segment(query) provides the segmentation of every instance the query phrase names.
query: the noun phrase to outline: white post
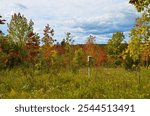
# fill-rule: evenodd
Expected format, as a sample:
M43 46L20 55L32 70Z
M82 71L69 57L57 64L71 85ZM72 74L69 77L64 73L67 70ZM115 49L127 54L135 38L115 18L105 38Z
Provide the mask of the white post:
M88 65L88 77L89 79L91 74L90 73L90 68L91 60L91 56L89 56L87 57Z

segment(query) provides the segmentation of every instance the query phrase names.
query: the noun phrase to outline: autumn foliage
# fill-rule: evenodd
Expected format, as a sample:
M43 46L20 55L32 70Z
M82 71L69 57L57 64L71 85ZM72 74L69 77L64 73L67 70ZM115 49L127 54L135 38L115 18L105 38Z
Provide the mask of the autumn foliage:
M22 65L25 66L40 67L37 69L42 69L41 67L47 67L49 72L50 69L55 67L57 69L63 67L74 70L80 67L87 66L87 57L90 56L92 57L92 66L112 65L113 63L116 65L122 66L122 64L131 64L137 61L140 56L140 61L144 64L149 65L150 55L149 28L150 28L149 23L149 10L146 10L140 18L137 18L135 27L131 31L130 35L131 39L128 43L124 41L125 37L122 32L117 32L113 34L112 38L108 42L107 46L105 45L96 44L96 37L90 34L83 45L74 45L73 37L71 33L67 32L65 36L59 44L54 37L54 29L48 24L44 27L43 32L43 36L41 39L38 33L34 32L34 22L31 20L28 21L27 18L19 13L12 16L10 23L8 23L8 34L4 35L0 30L0 65L1 69L9 67L9 68L13 68L14 66L18 66ZM138 0L136 1L130 0L130 4L131 3L135 5L139 4ZM5 20L0 16L0 24L4 24Z

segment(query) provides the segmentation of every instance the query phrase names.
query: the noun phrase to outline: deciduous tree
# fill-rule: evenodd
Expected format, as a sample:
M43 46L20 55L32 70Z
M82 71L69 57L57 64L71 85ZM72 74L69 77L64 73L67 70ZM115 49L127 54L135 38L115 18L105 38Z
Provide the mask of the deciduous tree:
M134 29L132 29L130 34L131 40L130 39L128 47L126 51L130 54L130 57L135 61L139 61L139 63L141 59L140 59L143 52L148 50L150 45L149 46L150 38L150 19L147 14L144 13L140 18L137 18L135 27L132 28ZM147 54L149 57L150 53L147 53Z
M8 25L8 35L9 43L11 44L11 48L9 52L9 65L13 65L12 66L16 64L24 62L24 61L31 52L31 50L25 48L29 48L29 45L31 49L31 43L33 47L34 45L32 44L38 44L34 41L35 37L33 40L33 36L38 35L34 33L33 32L33 26L34 24L32 20L29 21L29 23L27 19L23 14L22 16L19 12L18 14L15 13L12 17L10 23ZM34 51L33 48L32 50Z
M126 49L127 45L127 43L125 41L125 37L123 33L121 32L117 32L115 33L114 33L112 37L108 42L107 46L108 60L115 65L119 65L121 62L119 57L121 56L123 51Z
M25 19L24 15L19 14L21 13L16 14L15 12L14 16L13 14L10 22L8 25L8 35L10 40L15 44L19 46L25 46L26 43L28 39L28 35L32 32L33 32L33 26L34 24L32 20L31 20L28 22L26 18Z
M150 8L149 10L150 6L150 0L130 0L129 3L134 5L139 12L143 11L144 9L148 9L150 13Z

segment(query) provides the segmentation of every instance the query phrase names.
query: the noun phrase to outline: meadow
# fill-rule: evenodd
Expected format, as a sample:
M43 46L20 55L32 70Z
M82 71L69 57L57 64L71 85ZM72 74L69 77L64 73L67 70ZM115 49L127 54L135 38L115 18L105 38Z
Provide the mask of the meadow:
M130 99L145 99L150 98L150 19L149 0L143 2L140 0L130 0L130 4L134 5L137 11L142 13L141 15L135 19L135 24L129 32L129 38L127 42L126 34L120 30L114 30L110 33L112 36L105 45L101 45L101 43L96 43L96 40L102 38L92 34L88 35L84 44L79 44L75 45L74 35L70 32L65 32L65 36L60 38L55 39L55 29L48 24L43 28L42 36L34 30L34 23L31 19L27 19L22 13L14 13L11 17L10 22L7 22L7 33L3 33L0 28L0 99L7 98L5 99L15 98L46 99L52 98L55 99L69 98L80 99L121 99L125 98ZM0 14L0 25L6 24L6 20ZM90 78L88 75L88 66L91 68ZM91 58L91 60L87 60L87 58ZM61 38L61 41L56 40Z
M87 72L87 68L82 68L80 69L76 72L71 71L70 69L62 68L55 70L53 69L48 72L44 72L37 70L29 69L31 68L17 67L10 70L4 70L0 71L0 98L10 99L11 98L18 98L16 99L24 98L37 99L42 98L47 99L51 98L56 99L65 99L63 98L70 99L90 99L88 98L95 99L125 99L123 98L130 99L137 99L150 98L150 70L146 69L147 68L142 68L140 73L141 79L140 84L136 71L128 71L123 68L114 68L96 67L92 67L91 71L91 75L88 79Z

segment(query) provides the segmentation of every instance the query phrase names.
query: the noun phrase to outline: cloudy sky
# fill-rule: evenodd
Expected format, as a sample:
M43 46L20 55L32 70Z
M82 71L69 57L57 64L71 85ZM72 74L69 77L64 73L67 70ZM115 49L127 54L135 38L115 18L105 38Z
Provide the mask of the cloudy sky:
M74 37L75 43L84 43L86 40L87 36L91 34L96 36L96 42L99 43L106 43L111 37L114 32L119 31L124 32L128 41L128 34L130 30L135 23L135 18L139 15L136 11L134 7L128 3L130 1L128 0L0 0L0 15L1 15L7 20L7 24L9 22L12 14L15 13L19 12L29 19L33 20L35 24L34 25L35 31L38 32L41 37L42 37L42 32L45 25L48 24L55 30L55 37L59 42L64 37L66 32L71 32ZM7 26L5 25L0 27L3 32L6 32L6 28Z

